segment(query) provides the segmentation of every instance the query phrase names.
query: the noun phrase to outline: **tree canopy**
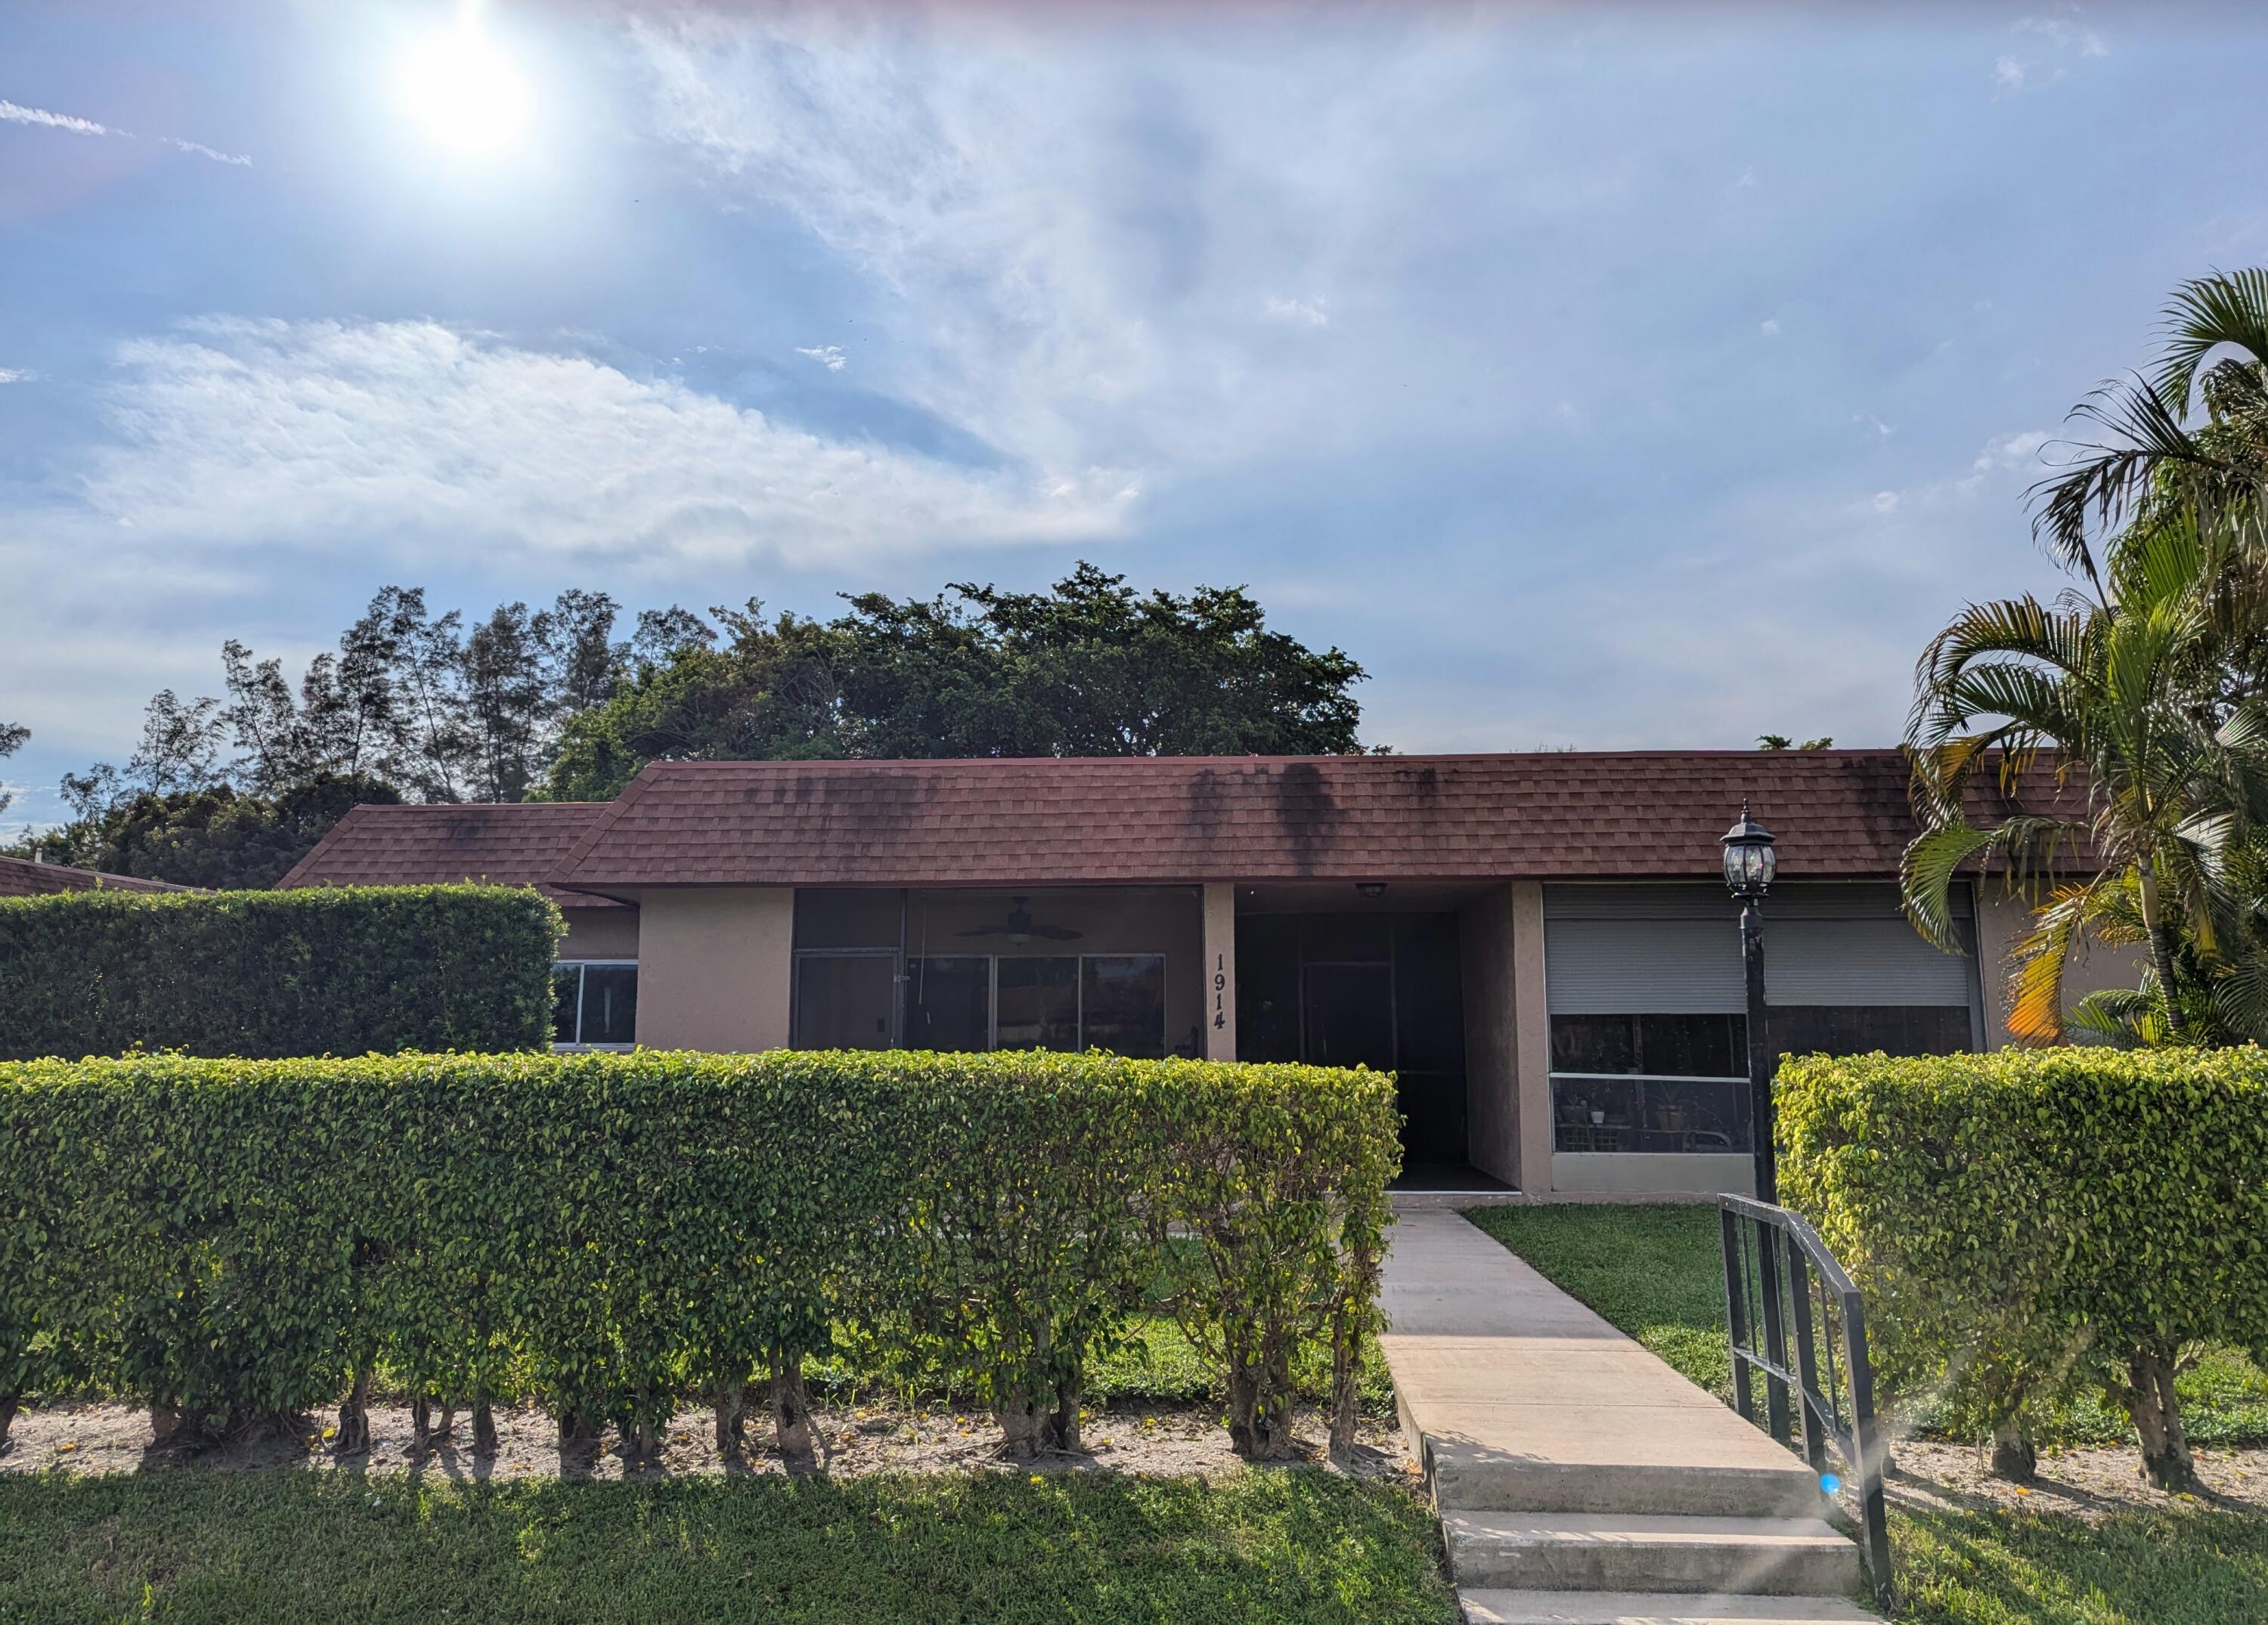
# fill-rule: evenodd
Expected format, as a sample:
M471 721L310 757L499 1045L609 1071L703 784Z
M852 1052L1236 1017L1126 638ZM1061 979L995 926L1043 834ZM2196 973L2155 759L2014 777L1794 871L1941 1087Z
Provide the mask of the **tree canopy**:
M1358 750L1359 665L1336 647L1319 651L1267 627L1261 606L1241 588L1139 593L1100 568L1084 562L1047 592L1013 592L964 583L927 600L860 593L832 621L765 613L760 603L712 611L725 636L713 642L684 627L664 659L639 659L610 699L569 719L544 794L559 800L609 798L648 760L1337 754Z
M1356 750L1359 665L1336 648L1319 652L1267 626L1261 607L1240 587L1142 594L1085 562L1048 592L1015 592L962 584L932 599L860 593L833 620L766 614L758 599L703 617L678 606L639 612L629 637L615 636L621 607L607 593L571 589L543 609L512 601L469 623L461 611L433 612L423 590L390 585L293 682L282 664L232 638L221 649L224 695L186 698L168 688L149 702L139 741L122 768L103 761L62 778L70 821L18 843L51 860L195 886L269 886L357 801L496 802L613 797L646 760L686 759L1336 753ZM23 729L0 724L0 757L23 743Z

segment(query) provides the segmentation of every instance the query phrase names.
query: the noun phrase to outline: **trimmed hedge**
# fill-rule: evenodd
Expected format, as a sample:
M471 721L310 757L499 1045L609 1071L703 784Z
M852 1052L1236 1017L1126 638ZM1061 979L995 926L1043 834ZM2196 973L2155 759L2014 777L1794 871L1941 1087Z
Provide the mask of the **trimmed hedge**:
M1257 1457L1285 1454L1292 1349L1326 1340L1339 1379L1334 1440L1350 1438L1362 1335L1372 1327L1398 1126L1388 1074L1042 1054L790 1053L741 1056L642 1051L626 1055L423 1055L254 1062L159 1056L0 1064L0 1404L31 1391L86 1386L148 1397L158 1431L223 1434L341 1398L341 1445L355 1445L377 1366L443 1405L470 1404L478 1443L506 1368L528 1375L574 1451L613 1423L637 1461L688 1397L715 1406L720 1449L737 1449L750 1399L768 1400L784 1449L808 1443L800 1364L844 1330L891 1363L990 1398L1012 1453L1075 1444L1085 1369L1160 1298L1220 1363L1238 1445Z
M202 893L136 893L98 889L0 901L0 1059L120 1054L136 1048L258 1057L422 1050L509 1050L548 1045L553 1014L550 966L565 927L556 907L530 889L460 885Z
M1866 1292L1888 1379L1910 1391L1934 1390L1952 1401L1955 1417L1993 1430L2000 1470L2026 1477L2032 1463L2024 1416L2032 1405L2074 1385L2099 1385L2135 1422L2148 1474L2164 1488L2195 1488L2172 1381L2186 1346L2211 1341L2268 1351L2268 1055L2257 1049L2146 1052L2069 1048L1924 1058L1807 1058L1785 1062L1778 1075L1783 1198L1807 1213Z

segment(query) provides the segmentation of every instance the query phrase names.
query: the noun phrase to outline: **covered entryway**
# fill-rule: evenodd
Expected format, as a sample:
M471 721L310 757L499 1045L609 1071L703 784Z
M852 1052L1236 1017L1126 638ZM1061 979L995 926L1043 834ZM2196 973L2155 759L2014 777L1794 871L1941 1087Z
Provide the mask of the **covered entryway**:
M1393 1070L1403 1122L1404 1184L1419 1188L1488 1190L1506 1188L1469 1165L1466 1039L1458 893L1442 887L1352 886L1343 883L1236 888L1237 1058Z

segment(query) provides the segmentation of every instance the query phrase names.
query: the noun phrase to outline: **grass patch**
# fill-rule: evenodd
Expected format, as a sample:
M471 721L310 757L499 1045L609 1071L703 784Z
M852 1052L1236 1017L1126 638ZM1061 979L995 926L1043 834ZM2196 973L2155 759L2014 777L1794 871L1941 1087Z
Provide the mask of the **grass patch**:
M1465 1216L1560 1286L1699 1385L1729 1402L1731 1391L1723 1295L1720 1232L1715 1208L1697 1205L1572 1205L1481 1209ZM2268 1445L2268 1374L2239 1350L2209 1349L2176 1381L2191 1443L2214 1448ZM2038 1441L2048 1445L2118 1445L2132 1442L2132 1427L2124 1411L2089 1393L2040 1418ZM1939 1435L1934 1416L1926 1408L1911 1417L1916 1433Z
M1696 1383L1729 1402L1731 1393L1719 1223L1715 1208L1688 1205L1566 1205L1487 1208L1468 1211L1465 1217L1534 1266L1538 1271Z
M2112 1513L2095 1521L2021 1512L1934 1511L1894 1506L1889 1513L1895 1565L1903 1594L1899 1625L2223 1625L2268 1619L2268 1520L2239 1512L2201 1511ZM1571 1206L1476 1210L1466 1216L1553 1281L1705 1388L1729 1396L1718 1219L1713 1208L1675 1205ZM2268 1442L2268 1377L2235 1350L2213 1350L2178 1383L2194 1440L2218 1445ZM2123 1414L2091 1397L2052 1419L2048 1438L2061 1444L2128 1444L2132 1434Z
M1904 1593L1900 1625L2226 1625L2268 1619L2268 1520L2243 1513L2205 1511L2110 1515L2097 1522L2014 1512L1931 1512L1894 1508L1890 1520L1895 1566Z
M940 1474L849 1481L679 1481L649 1485L528 1480L482 1485L326 1473L162 1473L74 1480L55 1475L0 1479L0 1621L67 1625L131 1617L247 1625L298 1625L309 1620L622 1622L736 1619L805 1621L1333 1621L1450 1625L1455 1617L1432 1513L1410 1490L1307 1470L1248 1472L1222 1481Z

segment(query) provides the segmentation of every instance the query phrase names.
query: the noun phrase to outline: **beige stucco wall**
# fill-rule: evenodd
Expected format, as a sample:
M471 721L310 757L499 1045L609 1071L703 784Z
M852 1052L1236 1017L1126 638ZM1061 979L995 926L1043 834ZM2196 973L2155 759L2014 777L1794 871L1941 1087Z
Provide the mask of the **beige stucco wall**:
M638 911L633 908L562 908L569 930L557 955L561 960L636 960L638 956Z
M1514 967L1513 886L1504 884L1468 902L1460 912L1460 952L1466 1034L1468 1158L1475 1168L1515 1186L1521 1182L1521 1124L1518 1090L1518 1021Z
M2033 905L2021 897L2007 893L1994 881L1978 886L1977 911L1981 974L1988 1048L1997 1048L2014 1041L2007 1027L2010 986L2009 954L2031 922ZM2133 988L2139 984L2146 956L2141 947L2110 947L2099 944L2084 944L2066 974L2064 1002L2066 1015L2089 993L2110 988Z
M962 938L959 932L1000 924L1012 904L1012 893L998 890L922 890L905 894L895 890L805 889L795 909L794 945L804 948L896 948L903 906L906 949L909 955L982 954L1040 956L1074 953L1160 953L1166 957L1167 1054L1203 1053L1209 996L1203 979L1206 957L1204 899L1198 886L1039 889L1025 894L1035 922L1079 930L1079 938L1060 942L1040 938L1015 945L1001 936Z
M1593 1153L1560 1153L1553 1155L1553 1191L1561 1195L1671 1195L1699 1196L1727 1193L1754 1195L1754 1160L1747 1154Z
M788 1045L794 916L794 890L784 887L700 887L646 892L638 912L639 995L637 1029L638 1043L649 1047L746 1053Z
M1201 1018L1204 1025L1203 1054L1209 1059L1234 1060L1237 1055L1235 886L1226 883L1209 883L1203 887L1200 980Z
M1521 1129L1521 1188L1532 1194L1551 1190L1553 1143L1543 888L1539 882L1525 881L1512 885L1513 967L1518 1032L1517 1083Z

